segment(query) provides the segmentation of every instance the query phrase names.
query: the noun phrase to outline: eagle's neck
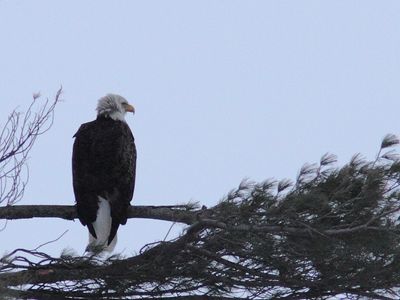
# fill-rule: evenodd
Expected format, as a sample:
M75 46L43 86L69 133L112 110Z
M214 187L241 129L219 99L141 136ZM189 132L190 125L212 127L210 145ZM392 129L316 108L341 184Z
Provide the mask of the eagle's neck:
M97 118L110 118L116 121L119 121L126 122L125 117L125 113L123 113L119 111L114 111L109 113L109 112L98 114Z

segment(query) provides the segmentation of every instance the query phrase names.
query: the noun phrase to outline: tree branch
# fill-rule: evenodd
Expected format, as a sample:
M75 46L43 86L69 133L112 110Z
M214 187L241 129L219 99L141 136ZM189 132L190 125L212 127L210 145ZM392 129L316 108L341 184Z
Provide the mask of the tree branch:
M171 242L162 242L140 254L129 258L115 260L110 264L104 264L94 256L92 257L80 257L72 258L67 264L64 259L52 258L46 254L41 252L19 249L13 251L12 255L22 252L29 254L42 259L37 263L29 262L29 266L23 267L28 269L16 272L0 274L0 287L15 286L26 284L52 283L69 280L80 280L102 278L106 277L110 278L114 276L118 278L123 270L124 273L132 272L133 274L140 273L140 269L147 265L152 265L155 259L161 259L160 264L168 261L166 258L172 257L184 248L186 244L194 240L197 236L198 232L187 233ZM150 271L146 276L157 278L164 275ZM139 276L135 276L139 282L144 279ZM15 266L21 268L23 266Z
M211 227L234 231L247 232L281 233L298 236L310 236L313 234L319 234L326 237L331 236L335 236L354 233L360 231L386 231L389 229L376 226L371 226L367 223L357 226L349 227L338 229L319 230L315 228L309 228L309 226L291 226L267 225L259 226L240 224L235 226L219 221L218 218L212 219L208 218L207 213L210 210L194 210L192 205L177 205L175 206L130 206L128 214L128 218L134 218L153 219L181 223L193 226L188 229L202 227ZM59 218L69 220L77 219L76 207L72 205L14 205L10 206L0 207L0 219L12 220L19 219L42 218Z
M18 111L17 109L13 110L0 131L0 203L11 205L16 203L22 199L29 176L28 168L26 163L28 158L29 153L38 137L48 131L52 125L54 120L54 111L57 104L61 101L60 97L62 92L62 88L60 88L52 102L48 100L42 102L38 100L40 94L35 94L31 103L28 107L25 112Z
M76 207L72 205L14 205L10 206L0 207L0 219L6 219L10 220L36 218L59 218L69 220L77 219ZM195 210L189 205L177 205L175 206L130 206L128 214L128 218L136 218L155 219L190 224L194 223L198 214L203 211Z

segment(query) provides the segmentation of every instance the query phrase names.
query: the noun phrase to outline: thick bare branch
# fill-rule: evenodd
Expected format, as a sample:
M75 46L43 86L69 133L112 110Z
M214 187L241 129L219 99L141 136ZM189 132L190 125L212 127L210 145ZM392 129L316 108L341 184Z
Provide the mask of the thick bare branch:
M0 207L0 219L6 219L10 220L36 218L59 218L69 220L77 219L77 215L75 206L69 205L15 205L11 206ZM195 211L191 205L178 205L174 206L131 206L129 209L128 218L139 218L154 219L177 222L188 224L192 224L196 220L196 216L203 211Z

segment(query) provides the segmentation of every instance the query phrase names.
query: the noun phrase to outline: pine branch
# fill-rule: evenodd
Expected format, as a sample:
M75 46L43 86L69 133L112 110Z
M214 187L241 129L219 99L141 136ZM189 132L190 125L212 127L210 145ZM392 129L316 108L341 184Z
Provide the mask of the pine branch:
M383 227L371 226L369 222L356 226L337 229L319 230L304 224L297 226L288 226L268 225L258 226L242 224L233 226L222 222L217 218L213 220L207 216L208 212L213 210L214 208L207 210L190 210L191 206L179 205L174 206L130 206L128 214L128 218L134 218L151 219L175 222L191 225L188 231L190 231L194 228L217 228L239 232L249 232L282 233L297 236L309 236L314 234L318 234L322 236L336 236L346 234L354 233L358 231L386 231L389 229ZM14 220L17 219L43 218L59 218L67 220L72 220L77 219L76 208L71 205L16 205L10 206L0 207L0 219Z
M183 248L188 243L197 237L198 231L195 231L187 233L171 242L162 242L155 246L136 256L124 259L117 259L108 264L96 265L102 262L95 257L83 257L71 258L67 263L64 259L52 258L45 253L21 249L14 250L14 254L21 252L37 257L45 258L47 261L45 266L30 262L26 270L10 273L6 273L0 274L0 287L17 286L27 284L35 284L54 283L69 280L83 280L88 279L120 277L121 273L136 272L140 272L140 268L148 264L153 264L156 257L163 257L164 259L169 256L173 256ZM158 273L146 274L154 280L165 276L160 269ZM144 279L137 278L139 282Z

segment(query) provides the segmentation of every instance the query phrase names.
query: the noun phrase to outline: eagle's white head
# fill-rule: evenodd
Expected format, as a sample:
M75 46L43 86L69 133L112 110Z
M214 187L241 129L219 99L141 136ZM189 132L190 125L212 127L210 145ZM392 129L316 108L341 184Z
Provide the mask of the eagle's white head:
M134 107L128 103L126 99L119 95L113 94L107 94L107 95L99 99L98 104L96 109L97 111L97 116L104 116L109 117L115 120L125 121L125 116L126 112L130 112L134 113L135 111Z

